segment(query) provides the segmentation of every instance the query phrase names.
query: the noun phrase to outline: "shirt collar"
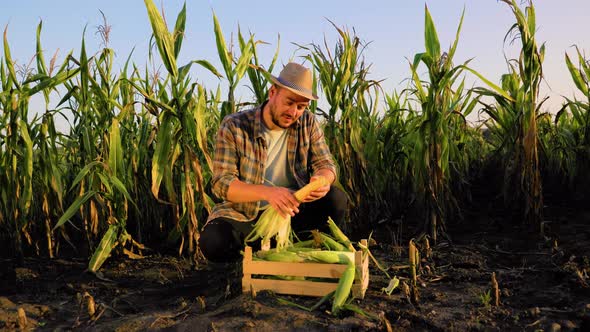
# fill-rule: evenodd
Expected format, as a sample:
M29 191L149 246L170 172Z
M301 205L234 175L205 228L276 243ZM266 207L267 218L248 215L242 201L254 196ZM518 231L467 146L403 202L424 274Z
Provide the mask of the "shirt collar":
M256 138L263 137L264 131L264 127L262 121L262 111L264 107L267 103L269 101L266 101L256 109L254 116L254 137Z

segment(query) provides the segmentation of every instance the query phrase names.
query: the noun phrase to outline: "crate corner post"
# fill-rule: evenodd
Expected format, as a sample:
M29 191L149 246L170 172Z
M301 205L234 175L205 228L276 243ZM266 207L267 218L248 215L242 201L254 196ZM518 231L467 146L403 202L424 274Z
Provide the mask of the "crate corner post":
M246 246L244 250L244 255L242 268L243 272L242 283L242 293L251 293L252 297L256 297L256 293L253 287L252 282L251 266L252 260L252 247Z

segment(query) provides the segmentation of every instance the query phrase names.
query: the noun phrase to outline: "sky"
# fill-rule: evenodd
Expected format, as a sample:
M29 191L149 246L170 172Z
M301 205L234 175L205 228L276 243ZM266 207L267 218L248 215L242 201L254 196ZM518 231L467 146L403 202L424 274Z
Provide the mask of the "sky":
M495 0L365 0L281 1L195 0L186 2L187 16L185 38L178 62L179 66L200 58L209 61L221 71L213 30L213 11L217 16L227 42L235 38L239 27L243 33L253 33L256 39L270 43L257 48L262 65L269 65L278 44L280 48L278 63L284 64L291 60L301 62L304 54L296 45L322 44L325 38L331 51L337 40L337 33L330 21L341 28L353 31L368 45L364 52L366 63L372 64L369 79L383 80L382 85L386 93L403 89L410 74L408 60L416 54L424 51L424 9L427 5L437 28L442 50L447 50L452 42L463 10L465 15L455 60L456 65L471 59L470 66L495 83L506 70L505 57L512 58L517 56L517 47L504 42L504 37L516 20L506 3ZM102 10L111 28L109 47L116 52L115 64L120 68L134 48L132 59L142 69L147 62L151 29L144 3L140 0L87 0L83 1L65 0L44 1L40 0L0 1L0 23L6 29L13 60L24 66L34 57L36 29L39 21L43 20L42 43L47 59L57 52L60 62L71 51L78 58L84 27L88 54L96 53L103 47L96 28L103 23ZM555 112L563 102L563 96L572 97L576 90L565 65L564 55L567 51L573 59L577 59L573 45L578 45L582 51L590 52L590 24L586 16L590 11L590 0L538 0L534 2L537 15L537 41L546 43L546 55L544 65L545 81L542 85L541 96L548 96L547 110ZM155 0L156 5L164 10L169 27L173 27L176 17L185 2L173 0ZM210 89L215 89L220 81L205 71L197 71L192 77ZM467 77L467 83L478 84L474 77ZM242 99L250 100L244 87ZM247 78L240 83L247 85Z

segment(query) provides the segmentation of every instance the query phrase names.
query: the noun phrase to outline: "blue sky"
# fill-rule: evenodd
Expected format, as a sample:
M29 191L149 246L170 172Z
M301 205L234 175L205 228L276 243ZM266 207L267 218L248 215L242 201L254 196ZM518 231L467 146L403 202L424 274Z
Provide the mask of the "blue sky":
M464 7L465 17L455 62L460 63L472 58L471 66L495 83L506 70L504 55L516 57L515 48L504 44L504 36L515 20L507 4L493 0L442 0L419 1L412 0L318 1L224 1L206 0L202 1L187 1L187 14L186 35L179 61L180 65L195 59L205 59L220 68L213 34L212 11L216 12L227 42L240 26L243 32L251 31L259 39L271 44L258 47L263 64L269 64L277 45L277 36L281 34L279 62L284 63L304 52L294 53L296 48L293 44L322 43L325 37L331 49L337 39L336 31L327 19L344 28L355 31L360 38L370 43L365 52L365 61L372 64L371 79L385 79L383 85L386 91L403 88L403 82L409 75L408 58L423 50L424 5L427 4L435 22L443 49L447 49L453 39ZM94 53L100 49L100 39L96 32L97 26L102 23L101 9L112 27L110 46L116 53L116 63L121 65L135 46L133 60L142 69L147 61L147 52L151 31L143 0L89 0L85 1L63 0L46 1L20 0L0 2L0 24L8 29L8 37L13 59L22 65L29 62L35 51L35 30L39 21L43 20L42 43L48 58L58 50L60 60L71 50L77 58L85 26L88 53ZM563 100L561 96L573 96L575 89L564 62L564 51L577 58L571 45L577 44L582 50L590 51L590 37L586 14L590 12L590 0L544 1L536 0L535 4L538 28L537 41L546 43L547 51L544 65L546 82L541 93L550 97L549 108L559 108ZM156 5L164 8L169 25L173 25L183 2L174 0L156 1ZM206 72L197 72L195 78L213 90L219 82Z

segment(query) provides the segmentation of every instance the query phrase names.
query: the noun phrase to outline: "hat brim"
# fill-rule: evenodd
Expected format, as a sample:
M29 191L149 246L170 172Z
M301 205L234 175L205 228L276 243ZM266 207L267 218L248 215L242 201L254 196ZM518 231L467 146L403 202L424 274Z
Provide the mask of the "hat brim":
M288 82L284 82L279 79L279 78L272 75L271 76L270 74L272 82L282 87L283 88L287 89L294 93L298 95L306 98L310 100L317 100L318 96L312 93L311 91L307 91L307 89L303 89L299 87L292 85L291 86Z

